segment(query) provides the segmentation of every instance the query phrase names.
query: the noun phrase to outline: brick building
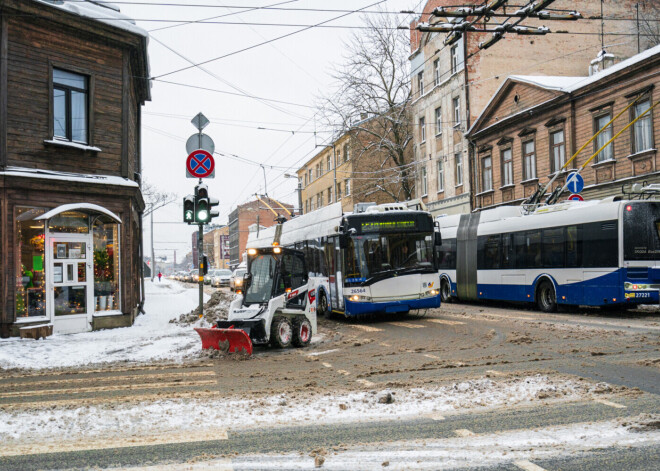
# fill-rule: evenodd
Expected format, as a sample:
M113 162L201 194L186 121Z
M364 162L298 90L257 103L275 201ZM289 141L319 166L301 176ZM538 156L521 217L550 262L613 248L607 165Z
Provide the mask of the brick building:
M229 245L229 226L214 227L204 234L204 251L208 258L209 268L229 268L230 264Z
M411 24L411 41L412 121L415 128L414 139L414 156L416 163L417 194L434 214L453 214L470 211L470 191L475 179L473 170L475 155L463 136L500 86L511 73L577 76L584 75L588 69L590 61L601 51L601 21L583 20L576 22L548 22L551 31L564 30L573 34L549 34L541 37L506 34L501 41L489 49L479 50L478 44L490 38L490 33L468 32L453 46L444 46L445 33L423 33L414 29L418 24L429 21L433 8L456 4L450 0L429 0L424 7L423 14ZM603 38L606 49L618 59L624 59L638 52L636 40L618 35L620 31L636 31L634 20L606 20ZM586 16L600 16L601 0L557 0L552 5L553 9L576 10ZM603 3L605 17L631 18L636 4L640 3L640 12L644 13L646 3L633 0ZM545 22L527 18L523 24L530 26L541 26ZM481 4L476 1L463 2Z
M293 205L278 202L268 197L263 197L263 202L258 200L252 201L238 206L235 210L230 213L228 220L229 262L231 269L235 268L242 260L242 255L245 249L249 233L249 226L257 224L261 227L269 227L276 224L275 216L268 206L272 208L280 215L289 219L293 209Z
M142 288L142 216L140 128L141 106L150 99L147 32L137 26L113 5L86 1L56 1L0 0L0 213L2 217L0 223L0 336L17 335L20 328L29 329L36 324L52 324L55 331L65 333L131 325L144 301Z
M659 100L660 45L587 77L513 76L507 78L468 133L468 137L476 147L476 182L474 204L476 210L504 204L517 204L534 192L540 184L544 186L550 179L577 150L619 113L624 112L581 152L573 163L569 165L570 169L583 166L592 155L633 120ZM660 183L657 144L660 140L660 107L656 107L604 148L581 173L585 180L584 199L592 199L621 194L622 188L636 182ZM559 175L555 186L564 183L567 175L566 170Z

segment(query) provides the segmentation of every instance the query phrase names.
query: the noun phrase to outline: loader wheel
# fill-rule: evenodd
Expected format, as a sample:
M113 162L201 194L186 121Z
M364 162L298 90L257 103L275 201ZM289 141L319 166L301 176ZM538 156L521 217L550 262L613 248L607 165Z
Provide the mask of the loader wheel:
M293 337L292 342L295 347L305 347L309 345L311 341L312 337L312 328L311 324L307 318L296 318L293 323Z
M330 318L331 314L331 311L328 306L327 297L324 291L320 291L318 296L317 305L317 314L322 315L326 318Z
M289 319L285 317L277 317L272 320L270 342L273 347L285 348L291 345L293 333L293 328Z

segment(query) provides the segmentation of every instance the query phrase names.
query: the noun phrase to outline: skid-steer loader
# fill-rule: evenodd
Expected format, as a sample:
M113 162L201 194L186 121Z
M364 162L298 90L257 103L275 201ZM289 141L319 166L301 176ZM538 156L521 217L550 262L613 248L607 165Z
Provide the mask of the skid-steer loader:
M303 347L310 343L313 335L317 333L316 306L316 288L313 281L309 279L303 252L276 246L259 248L250 248L247 252L247 268L242 289L231 303L227 321L219 321L211 328L195 328L202 340L202 348L213 348L231 353L243 352L252 355L252 345L269 345L281 348L290 346Z

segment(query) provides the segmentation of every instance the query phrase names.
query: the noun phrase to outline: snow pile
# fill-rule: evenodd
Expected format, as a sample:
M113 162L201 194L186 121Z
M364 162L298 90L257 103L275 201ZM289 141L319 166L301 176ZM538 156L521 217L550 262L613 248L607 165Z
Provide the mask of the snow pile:
M321 393L299 393L252 398L214 399L175 399L99 405L52 407L47 410L0 411L0 441L45 442L63 437L73 440L79 439L140 436L172 432L197 431L211 423L216 427L225 429L267 426L283 426L346 422L359 422L408 418L432 417L457 411L488 407L511 407L538 401L540 396L549 395L568 400L577 400L591 395L591 384L583 381L554 379L539 375L529 377L503 380L498 382L486 378L430 388L396 389L328 395ZM384 395L392 400L381 401Z
M40 341L28 339L13 338L0 340L0 370L16 368L36 370L86 366L98 364L121 362L132 362L139 363L157 361L181 362L182 360L199 354L200 344L198 335L191 327L169 324L170 320L192 309L198 301L198 292L196 288L189 289L164 278L161 282L145 281L146 300L145 305L146 314L138 316L132 327L65 335L57 334Z
M215 324L216 320L224 320L228 318L229 306L233 299L233 295L219 289L213 293L208 301L204 305L204 313L203 318L200 322L199 313L199 308L197 307L188 313L180 316L176 319L169 320L170 322L181 326L189 326L193 324L199 327L209 327Z

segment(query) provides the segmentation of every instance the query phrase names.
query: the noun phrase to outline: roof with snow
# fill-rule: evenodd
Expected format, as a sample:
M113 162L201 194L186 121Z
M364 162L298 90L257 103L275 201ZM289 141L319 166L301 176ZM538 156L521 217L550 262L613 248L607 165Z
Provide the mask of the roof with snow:
M590 76L579 77L563 76L550 76L542 75L536 76L514 75L508 76L491 98L465 135L473 135L476 129L481 125L484 118L489 112L503 91L510 86L512 82L524 83L546 89L568 94L574 93L606 78L654 57L660 55L660 45L657 45ZM509 116L499 121L497 124L504 122L508 119L530 109L543 104L539 103L530 108L525 109L514 115Z
M78 0L73 1L65 0L33 0L39 3L47 5L79 16L97 21L144 37L148 37L148 32L142 28L136 25L134 20L120 12L120 8L116 5L111 3L91 0L84 1Z

